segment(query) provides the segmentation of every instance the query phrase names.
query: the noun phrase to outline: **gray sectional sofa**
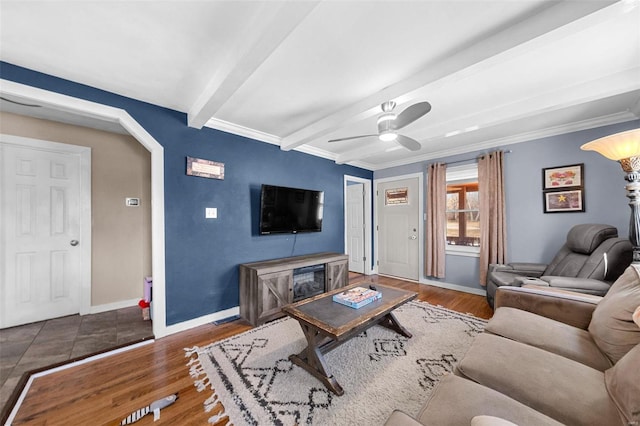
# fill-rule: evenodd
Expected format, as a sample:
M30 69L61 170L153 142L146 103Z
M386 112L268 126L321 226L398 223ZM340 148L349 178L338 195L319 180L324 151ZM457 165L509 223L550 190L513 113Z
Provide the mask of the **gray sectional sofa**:
M640 426L640 309L640 265L631 264L603 297L592 296L540 288L500 286L496 295L496 311L483 333L479 335L452 374L443 378L415 417L395 410L386 422L386 426L435 425L574 425L615 425Z

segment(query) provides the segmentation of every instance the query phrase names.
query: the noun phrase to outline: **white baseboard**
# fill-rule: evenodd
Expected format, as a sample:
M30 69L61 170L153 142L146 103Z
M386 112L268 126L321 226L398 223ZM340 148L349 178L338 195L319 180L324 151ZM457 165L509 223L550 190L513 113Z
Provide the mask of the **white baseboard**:
M218 321L229 317L239 315L239 306L214 313L172 325L166 327L166 335L168 335L188 330L192 328L207 324L208 324L214 321Z
M138 306L138 302L139 302L141 298L134 299L126 300L101 305L91 306L88 313L93 314L114 310L135 306Z
M379 276L384 277L390 278L398 280L406 281L407 282L420 283L420 281L402 277L384 274L378 274Z
M375 275L376 273L373 268L367 268L364 273L361 273L366 276ZM360 272L350 270L349 272L351 272L360 273Z
M463 292L482 296L486 297L486 290L472 288L455 284L431 280L423 279L419 280L421 284L424 284L442 288L459 291Z

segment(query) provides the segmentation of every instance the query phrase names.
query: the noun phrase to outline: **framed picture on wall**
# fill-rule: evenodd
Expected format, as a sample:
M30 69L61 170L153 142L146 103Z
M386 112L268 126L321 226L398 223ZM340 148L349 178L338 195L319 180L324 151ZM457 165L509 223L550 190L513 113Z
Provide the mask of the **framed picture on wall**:
M186 156L187 161L186 174L191 176L195 176L214 179L224 180L224 163L217 162Z
M585 212L584 195L584 190L581 188L563 191L548 191L543 193L543 197L544 213L582 212Z
M543 190L556 190L564 188L579 187L583 187L584 165L583 163L579 164L569 165L557 167L545 168L542 170L543 184Z

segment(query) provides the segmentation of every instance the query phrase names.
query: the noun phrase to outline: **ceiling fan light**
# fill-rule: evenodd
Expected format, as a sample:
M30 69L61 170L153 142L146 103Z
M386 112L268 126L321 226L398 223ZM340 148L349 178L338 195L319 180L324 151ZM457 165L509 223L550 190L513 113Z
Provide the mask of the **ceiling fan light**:
M392 121L396 119L397 117L398 116L394 113L389 112L383 114L378 117L377 122L378 125L386 121Z
M395 133L391 131L385 131L380 134L379 137L380 140L386 142L393 141L396 139L398 135Z

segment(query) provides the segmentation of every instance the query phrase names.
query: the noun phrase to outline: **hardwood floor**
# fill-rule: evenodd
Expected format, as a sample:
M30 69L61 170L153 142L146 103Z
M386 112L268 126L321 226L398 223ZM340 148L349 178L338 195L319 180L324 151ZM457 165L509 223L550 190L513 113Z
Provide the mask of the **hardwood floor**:
M242 319L217 326L209 324L160 339L151 344L41 377L34 380L13 422L14 425L116 425L130 413L149 404L153 401L178 392L179 398L175 404L162 410L160 420L154 423L152 414L145 417L135 425L206 425L208 418L216 412L205 413L203 407L208 392L198 393L189 374L184 348L205 345L253 328ZM493 314L484 297L405 281L388 277L351 274L350 283L371 282L400 287L418 292L418 299L457 311L488 319ZM218 425L227 424L224 418ZM3 411L3 422L8 413Z
M395 278L375 275L371 276L366 276L359 274L350 274L349 283L366 282L378 282L381 284L394 286L417 292L418 294L418 300L426 301L434 305L439 305L458 312L467 313L483 319L489 319L493 315L493 311L488 304L485 297L416 283Z

